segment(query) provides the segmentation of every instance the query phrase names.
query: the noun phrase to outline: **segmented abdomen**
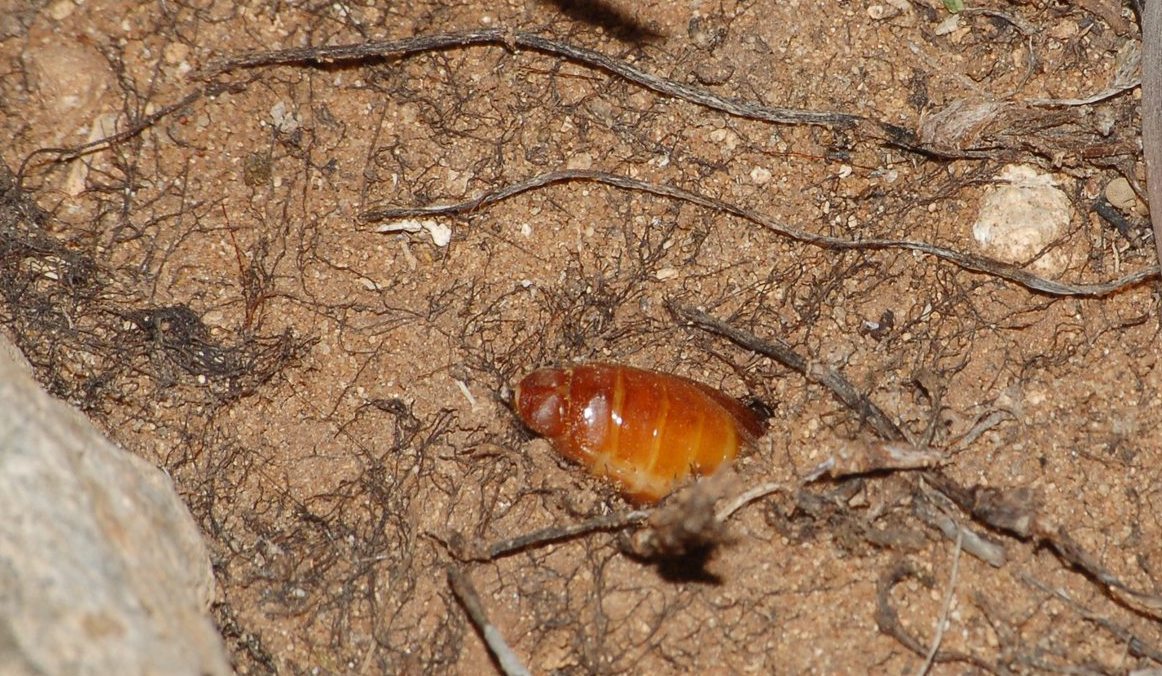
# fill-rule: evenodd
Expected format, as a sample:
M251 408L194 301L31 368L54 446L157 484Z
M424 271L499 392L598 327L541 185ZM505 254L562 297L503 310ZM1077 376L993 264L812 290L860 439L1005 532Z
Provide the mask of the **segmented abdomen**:
M613 480L627 497L637 502L656 502L691 476L710 473L736 457L741 447L763 433L762 424L749 409L719 391L686 378L623 366L598 363L563 369L542 369L529 374L518 386L515 399L517 412L532 430L549 438L561 454L586 466L592 474Z

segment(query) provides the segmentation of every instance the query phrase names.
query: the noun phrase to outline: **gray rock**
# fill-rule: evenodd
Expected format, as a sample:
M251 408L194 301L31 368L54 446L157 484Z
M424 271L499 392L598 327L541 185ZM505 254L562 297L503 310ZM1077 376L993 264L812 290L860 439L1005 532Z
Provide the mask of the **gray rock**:
M26 363L7 338L0 336L0 674L229 674L230 670L221 639L206 612L213 597L213 580L204 543L194 521L163 472L112 444L80 412L46 394L31 376Z

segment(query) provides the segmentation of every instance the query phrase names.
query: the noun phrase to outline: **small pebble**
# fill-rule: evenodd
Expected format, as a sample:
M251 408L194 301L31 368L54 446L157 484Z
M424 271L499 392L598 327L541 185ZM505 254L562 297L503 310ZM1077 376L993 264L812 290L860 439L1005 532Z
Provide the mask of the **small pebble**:
M1049 245L1064 236L1072 215L1072 210L1067 194L1056 186L1051 176L1039 173L1036 168L1026 165L1010 165L1000 172L997 183L987 191L982 200L978 216L972 231L974 238L985 254L1010 263L1021 264L1028 262ZM1067 252L1057 249L1045 253L1032 264L1033 270L1045 274L1060 274L1070 262Z
M1106 187L1104 195L1109 203L1117 209L1125 213L1134 212L1141 214L1146 214L1146 206L1136 195L1126 178L1119 176L1110 182Z

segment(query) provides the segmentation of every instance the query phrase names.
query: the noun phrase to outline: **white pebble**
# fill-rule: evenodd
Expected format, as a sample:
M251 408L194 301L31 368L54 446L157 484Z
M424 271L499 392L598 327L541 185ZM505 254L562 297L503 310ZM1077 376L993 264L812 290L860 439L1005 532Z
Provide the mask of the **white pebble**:
M1009 165L998 175L998 183L989 189L982 200L978 217L973 226L973 236L984 253L1010 263L1026 263L1052 243L1064 235L1073 214L1067 194L1056 187L1052 178L1027 165ZM1057 274L1063 271L1069 262L1068 253L1057 249L1046 253L1032 264L1033 269L1042 273Z

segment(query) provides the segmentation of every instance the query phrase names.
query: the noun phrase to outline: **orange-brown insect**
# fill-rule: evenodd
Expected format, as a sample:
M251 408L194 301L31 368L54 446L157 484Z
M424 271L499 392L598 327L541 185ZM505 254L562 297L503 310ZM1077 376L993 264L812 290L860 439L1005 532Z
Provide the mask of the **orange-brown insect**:
M736 400L711 387L686 378L624 366L596 363L561 369L540 369L522 379L513 397L517 413L531 430L548 438L562 455L583 465L595 475L612 479L629 499L642 504L659 501L692 475L708 474L736 457L741 447L764 434L763 424L755 414Z

